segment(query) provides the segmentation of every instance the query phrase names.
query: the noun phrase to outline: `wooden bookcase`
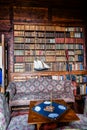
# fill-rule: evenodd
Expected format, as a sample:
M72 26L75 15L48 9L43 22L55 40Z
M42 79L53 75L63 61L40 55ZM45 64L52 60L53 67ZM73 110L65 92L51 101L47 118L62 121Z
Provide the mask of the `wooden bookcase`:
M19 24L15 24L14 27L14 72L23 72L32 71L34 70L33 65L35 59L43 60L45 62L51 67L50 71L67 71L68 69L73 70L84 70L85 65L84 52L84 36L83 29L80 27L61 27L53 25L31 25L25 24L21 25ZM69 63L69 68L67 68L68 66Z
M71 76L68 78L73 78L72 75L73 75L75 79L81 86L85 84L85 86L87 81L87 77L86 73L82 73L82 71L85 71L86 67L85 43L84 28L82 27L76 27L70 26L72 27L52 25L35 24L21 23L23 24L18 23L14 23L14 68L13 72L16 73L25 73L29 72L30 73L35 72L34 69L34 60L38 59L43 61L50 66L50 69L46 72L49 76L48 72L62 72L62 78L60 77L62 80L65 73L66 72L71 72L69 76ZM76 70L76 74L73 73L73 71L75 72ZM81 72L81 73L77 73L77 71L80 72ZM41 72L36 72L39 73ZM64 75L63 73L64 71Z

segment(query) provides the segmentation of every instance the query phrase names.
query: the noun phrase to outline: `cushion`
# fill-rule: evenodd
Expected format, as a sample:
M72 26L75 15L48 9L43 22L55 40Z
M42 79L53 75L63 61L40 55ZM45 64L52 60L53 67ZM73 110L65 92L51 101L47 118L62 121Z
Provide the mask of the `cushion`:
M9 123L10 119L10 113L9 108L4 95L3 93L0 93L0 122L2 126L0 127L4 129L2 130L6 129Z
M51 98L51 93L48 94L47 92L39 92L41 93L37 92L39 93L33 92L29 93L17 93L14 97L12 101L10 102L10 106L14 106L18 105L16 106L23 105L29 105L31 100L50 100ZM68 94L64 92L63 94L61 91L59 93L55 92L52 93L53 100L54 98L55 100L58 99L63 99L67 102L74 102L74 96L71 94L66 95Z
M26 115L21 115L13 117L12 117L9 125L7 129L8 130L35 130L35 125L29 124L28 123L28 114L24 114Z
M50 89L51 84L50 86L51 81L52 80L46 77L41 77L39 78L35 78L25 81L16 82L16 87L17 93L28 92L28 93L31 92L40 92L44 91L48 89L48 90L52 90L52 86Z
M25 81L16 82L16 89L17 93L22 93L22 92L26 93L27 91L27 93L32 92L50 92L53 91L51 92L63 91L64 93L64 89L65 87L68 92L69 92L71 88L70 85L71 87L71 81L69 80L54 80L50 78L46 77L41 77L39 78L35 78Z

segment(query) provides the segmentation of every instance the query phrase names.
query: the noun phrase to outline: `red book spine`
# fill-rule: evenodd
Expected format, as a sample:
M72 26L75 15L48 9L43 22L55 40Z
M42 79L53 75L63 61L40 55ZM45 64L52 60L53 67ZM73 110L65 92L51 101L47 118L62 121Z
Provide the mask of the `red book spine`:
M64 38L55 38L55 42L58 43L64 43Z

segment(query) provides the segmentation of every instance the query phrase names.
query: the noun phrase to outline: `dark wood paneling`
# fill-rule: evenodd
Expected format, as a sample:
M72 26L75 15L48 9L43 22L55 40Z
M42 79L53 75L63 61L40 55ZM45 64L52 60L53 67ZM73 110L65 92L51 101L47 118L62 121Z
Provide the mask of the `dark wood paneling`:
M80 23L86 20L86 11L85 0L71 0L73 1L67 0L35 0L4 0L0 0L0 20L9 20L12 27L13 20L13 16L18 22L18 20L32 22L57 22L57 23L62 21L63 22L71 23L75 22L76 23ZM0 30L3 30L2 27ZM7 26L6 29L8 30Z

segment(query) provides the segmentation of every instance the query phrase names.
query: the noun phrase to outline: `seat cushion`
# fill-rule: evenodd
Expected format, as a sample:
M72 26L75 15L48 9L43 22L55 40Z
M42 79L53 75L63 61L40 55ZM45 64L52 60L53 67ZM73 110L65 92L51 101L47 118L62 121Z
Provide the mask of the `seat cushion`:
M47 100L51 99L50 94L46 93L36 93L32 92L34 93L17 93L14 97L12 101L10 102L10 106L14 106L25 105L29 105L31 100L33 101L34 100ZM54 99L58 98L58 96L55 92Z
M8 130L35 130L35 125L29 124L28 123L28 114L24 114L26 115L21 115L13 117L12 117L9 125L7 129Z
M12 101L8 102L10 103L10 106L16 106L25 105L29 105L31 100L33 101L34 100L50 100L51 98L51 93L43 93L45 92L40 93L36 93L32 92L34 93L18 93L14 95L16 96L14 96ZM71 97L73 96L70 94L67 95L67 93L62 93L61 90L58 94L57 92L52 93L52 98L56 100L59 99L63 99L67 102L72 102L75 100Z

